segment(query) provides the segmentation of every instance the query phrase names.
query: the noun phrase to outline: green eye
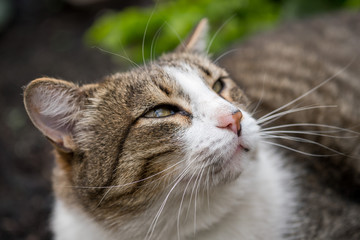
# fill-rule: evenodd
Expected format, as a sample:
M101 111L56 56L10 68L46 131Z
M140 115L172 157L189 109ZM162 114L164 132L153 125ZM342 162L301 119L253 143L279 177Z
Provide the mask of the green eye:
M224 88L224 84L222 80L221 79L220 77L214 84L212 88L215 92L219 94L223 89Z
M173 115L177 112L177 109L175 107L165 106L161 106L163 107L158 107L151 110L147 112L144 116L144 117L149 118L156 118L167 117Z

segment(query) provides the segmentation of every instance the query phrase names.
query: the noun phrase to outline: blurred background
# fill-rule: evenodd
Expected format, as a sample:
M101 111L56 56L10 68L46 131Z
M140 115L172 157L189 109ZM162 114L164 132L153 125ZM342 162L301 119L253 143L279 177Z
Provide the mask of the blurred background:
M32 80L39 77L48 76L65 79L81 84L100 80L105 75L131 67L132 62L142 62L144 58L149 59L175 47L188 33L197 21L204 17L209 19L211 26L210 38L212 43L209 49L214 55L218 55L233 43L258 32L268 30L283 22L336 11L357 11L360 7L360 0L231 0L226 1L212 0L161 0L155 1L133 0L0 0L0 223L0 240L12 239L43 240L52 238L48 225L53 198L51 191L51 172L53 161L51 146L32 125L27 116L22 103L22 88ZM144 40L144 50L141 49Z

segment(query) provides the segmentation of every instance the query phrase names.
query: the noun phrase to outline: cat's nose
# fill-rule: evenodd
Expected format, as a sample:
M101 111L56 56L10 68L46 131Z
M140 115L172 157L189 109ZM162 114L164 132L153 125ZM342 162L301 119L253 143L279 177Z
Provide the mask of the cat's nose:
M217 120L218 120L217 127L220 128L227 128L234 132L237 136L240 136L241 134L241 125L240 123L243 116L240 110L238 110L234 112L234 113L221 116L219 116Z

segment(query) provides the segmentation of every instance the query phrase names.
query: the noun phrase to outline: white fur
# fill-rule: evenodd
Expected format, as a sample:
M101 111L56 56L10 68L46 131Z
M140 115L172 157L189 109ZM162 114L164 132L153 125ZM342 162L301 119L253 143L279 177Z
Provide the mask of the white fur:
M247 148L252 149L252 153L256 151L259 140L259 127L254 119L245 111L241 109L243 117L241 121L242 129L242 133L240 138L233 132L226 129L217 127L219 116L226 115L230 115L234 112L239 109L234 105L222 98L212 90L205 83L199 76L198 72L192 69L188 66L184 65L183 69L172 67L165 67L165 71L178 83L190 99L190 107L193 117L191 126L186 132L183 137L183 141L187 143L187 150L189 161L193 161L194 157L201 158L201 156L196 156L198 149L209 149L217 157L212 161L215 162L224 159L238 158L238 160L229 162L234 169L232 172L225 171L224 174L232 174L236 175L244 166L249 160L250 155L243 152L239 154L236 153L238 145L241 145Z
M197 200L196 219L196 231L194 235L194 203L184 202L182 209L185 213L190 206L190 213L185 224L179 227L180 239L197 239L218 240L222 239L233 240L253 240L258 239L277 240L282 239L281 234L290 227L286 222L291 219L293 196L288 189L287 183L291 180L287 174L281 168L277 154L263 146L264 150L259 155L258 164L252 166L242 174L238 180L226 186L219 187L212 190L209 195L210 199L208 204L207 195L200 195ZM104 240L119 239L144 239L151 223L160 206L160 202L136 219L130 219L118 232L111 232L103 228L86 214L77 209L70 208L58 200L55 208L53 224L53 229L55 233L55 240L85 239L90 240L100 239ZM179 209L180 198L170 198L159 220L151 239L157 239L176 240L178 232L177 225L177 217Z
M55 203L52 222L52 228L55 234L55 240L67 240L84 239L89 240L112 239L108 233L91 219L91 218L76 208L72 208L63 203L60 199L57 199Z
M178 84L190 98L189 106L193 115L191 127L180 135L180 139L185 143L186 153L182 169L187 170L183 178L169 187L154 205L139 215L128 219L116 230L106 230L99 224L93 221L86 213L82 213L79 209L71 209L59 200L56 205L53 226L55 232L56 240L75 239L161 239L170 240L182 239L233 240L237 239L246 240L277 240L282 239L282 235L288 227L287 222L292 214L293 191L289 191L288 187L291 177L281 166L281 156L274 152L266 146L260 146L259 135L259 128L252 117L243 110L242 129L241 138L227 129L217 127L217 116L224 114L230 114L238 108L217 95L202 80L196 71L185 65L182 70L172 67L163 68ZM201 180L201 169L222 160L223 168L219 174ZM240 144L250 149L249 153L237 150ZM210 155L210 159L206 158L201 150ZM159 219L155 217L160 212Z

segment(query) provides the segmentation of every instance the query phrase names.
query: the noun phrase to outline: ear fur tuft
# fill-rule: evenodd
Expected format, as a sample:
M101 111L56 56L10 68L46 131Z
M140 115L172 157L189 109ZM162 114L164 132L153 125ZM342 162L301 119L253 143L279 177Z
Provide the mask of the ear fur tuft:
M26 110L34 125L62 151L69 152L73 151L75 147L72 139L75 125L79 117L81 104L82 95L79 87L74 84L61 80L46 78L41 78L33 81L25 88L24 95L24 102Z

